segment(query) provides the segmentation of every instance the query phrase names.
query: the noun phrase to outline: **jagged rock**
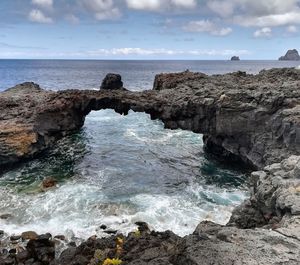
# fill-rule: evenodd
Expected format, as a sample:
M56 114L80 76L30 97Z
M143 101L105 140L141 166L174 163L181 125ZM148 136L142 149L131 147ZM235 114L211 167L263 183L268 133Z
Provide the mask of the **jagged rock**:
M244 72L210 76L199 73L186 72L174 74L163 74L156 77L153 91L135 92L121 90L79 91L72 90L56 92L45 91L33 83L27 83L8 90L0 94L0 165L17 162L29 158L50 147L53 142L67 134L79 129L83 125L85 117L90 111L111 108L121 114L128 114L129 110L149 113L152 119L161 119L167 128L181 128L205 134L206 148L231 159L239 159L261 170L252 173L251 180L253 184L250 199L234 210L232 217L226 227L208 222L201 223L192 235L181 238L168 231L162 233L150 232L145 223L139 222L141 233L130 233L125 239L120 257L124 264L177 264L208 264L225 265L234 264L281 264L294 265L299 264L300 220L300 71L295 69L274 69L261 72L257 75L249 75ZM51 239L51 235L45 235L29 241L27 248L28 254L26 264L79 264L88 264L97 249L101 249L106 257L113 257L116 253L116 244L117 236L101 239L91 238L78 247L73 246L63 252L60 258L54 261L54 243ZM3 259L0 255L0 264L14 264L15 259L9 256Z
M239 56L233 56L232 58L231 56L231 61L240 61L240 60Z
M123 89L123 83L121 79L121 75L117 74L110 73L106 75L106 76L102 82L100 89L113 90L118 90Z
M205 143L211 151L215 150L226 157L237 158L257 168L280 161L294 154L300 154L300 93L299 89L300 81L300 72L295 69L274 69L261 72L257 75L248 75L243 72L210 76L200 73L185 72L176 74L164 74L155 76L154 91L134 92L118 90L83 91L71 90L55 92L42 90L38 86L31 83L19 86L0 93L0 166L11 164L30 158L50 147L56 140L79 129L83 126L86 115L92 110L111 108L121 114L127 114L130 110L149 113L152 119L161 119L164 123L166 128L175 129L180 128L204 134Z
M296 61L300 60L300 57L298 51L295 49L291 50L288 50L286 54L285 55L280 57L279 60L284 61Z

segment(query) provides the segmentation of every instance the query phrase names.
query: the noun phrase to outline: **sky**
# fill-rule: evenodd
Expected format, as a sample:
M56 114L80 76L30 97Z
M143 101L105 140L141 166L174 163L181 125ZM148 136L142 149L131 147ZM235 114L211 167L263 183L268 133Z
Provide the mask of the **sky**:
M300 49L300 0L0 0L0 58L35 59L184 59L207 60L228 59L235 55L243 59L276 59L282 55L289 49Z

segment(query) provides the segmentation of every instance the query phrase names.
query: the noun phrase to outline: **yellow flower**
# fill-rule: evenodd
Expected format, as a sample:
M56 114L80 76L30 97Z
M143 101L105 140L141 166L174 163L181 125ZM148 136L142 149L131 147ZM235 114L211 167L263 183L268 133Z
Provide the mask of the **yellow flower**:
M117 258L118 259L112 258L114 259L107 258L103 263L103 265L120 265L122 262L122 260L121 260Z
M136 229L134 233L136 237L140 237L141 236L141 232L139 230L138 228L137 231Z

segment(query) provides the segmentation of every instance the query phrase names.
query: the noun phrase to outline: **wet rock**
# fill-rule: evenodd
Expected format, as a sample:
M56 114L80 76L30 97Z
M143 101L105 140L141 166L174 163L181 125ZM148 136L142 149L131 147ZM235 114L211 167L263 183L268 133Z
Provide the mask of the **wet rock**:
M22 239L25 240L37 239L38 235L36 232L32 231L26 231L28 232L23 232L21 235Z
M150 230L148 224L145 222L137 221L139 222L134 223L138 226L138 230L142 233L146 232L150 232Z
M55 244L51 239L51 234L46 234L38 236L36 240L30 240L27 245L26 249L31 257L36 261L34 262L41 262L39 263L48 265L55 257Z
M103 80L100 89L109 90L122 90L123 88L123 84L122 80L121 75L112 73L108 73L105 78Z
M103 232L110 235L114 235L117 234L118 230L108 229Z
M17 241L21 239L21 236L19 235L15 235L17 236L14 235L12 236L10 236L10 240L13 241Z
M62 241L65 241L66 239L67 238L63 235L57 235L53 237Z
M9 213L5 214L0 214L0 219L4 219L5 220L13 217L12 214L7 214Z
M108 228L107 227L106 225L102 225L101 224L100 229L104 230Z
M57 181L53 178L52 177L48 177L44 179L42 183L42 188L44 189L48 189L56 186L57 185Z

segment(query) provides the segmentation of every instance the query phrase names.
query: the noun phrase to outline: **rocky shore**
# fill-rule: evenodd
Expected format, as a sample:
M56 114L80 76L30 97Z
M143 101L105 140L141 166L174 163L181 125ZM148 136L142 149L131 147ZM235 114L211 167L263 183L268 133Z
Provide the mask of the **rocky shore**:
M131 92L123 88L119 80L120 89L103 89L99 91L84 91L70 90L57 92L47 91L32 83L21 84L0 94L0 167L4 169L44 152L58 139L83 127L85 117L90 111L110 108L121 114L128 114L129 110L148 113L152 119L161 119L167 128L175 129L180 128L204 134L206 150L227 161L233 161L253 167L255 171L251 175L252 188L250 199L235 209L228 224L223 226L208 222L200 223L193 234L180 238L169 231L161 233L150 231L145 223L138 223L138 230L126 236L120 235L104 239L91 238L79 246L68 247L59 257L54 258L55 242L51 235L42 235L34 239L30 239L26 247L22 251L15 248L4 250L0 256L0 264L117 264L122 261L122 264L243 264L299 264L300 256L300 91L300 71L295 69L274 69L261 72L257 75L249 75L243 72L210 76L200 73L185 72L174 74L163 74L156 76L153 91Z

